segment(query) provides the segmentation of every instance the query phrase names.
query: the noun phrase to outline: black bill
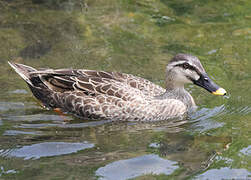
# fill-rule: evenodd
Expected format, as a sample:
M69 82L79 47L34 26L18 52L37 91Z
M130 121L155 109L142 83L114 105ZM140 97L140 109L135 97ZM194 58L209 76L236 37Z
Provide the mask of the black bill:
M207 74L202 74L198 80L196 81L193 80L193 83L205 89L211 93L215 95L225 95L226 93L225 89L222 88L217 85L209 78Z

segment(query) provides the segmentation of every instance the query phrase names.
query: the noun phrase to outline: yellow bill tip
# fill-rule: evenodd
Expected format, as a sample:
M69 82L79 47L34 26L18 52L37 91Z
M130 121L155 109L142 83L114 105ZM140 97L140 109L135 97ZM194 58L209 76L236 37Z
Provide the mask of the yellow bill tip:
M216 91L212 92L212 94L217 95L222 95L222 96L226 94L226 90L222 88L217 89Z

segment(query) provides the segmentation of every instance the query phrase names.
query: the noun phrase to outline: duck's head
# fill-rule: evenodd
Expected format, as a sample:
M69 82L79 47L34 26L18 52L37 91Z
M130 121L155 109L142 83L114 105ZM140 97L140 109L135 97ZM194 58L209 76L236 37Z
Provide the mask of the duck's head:
M215 95L225 95L226 91L222 88L215 84L208 76L198 58L194 56L186 54L177 54L176 56L172 58L172 60L168 63L167 68L167 89L169 85L173 88L181 86L183 87L185 83L193 83L205 89Z

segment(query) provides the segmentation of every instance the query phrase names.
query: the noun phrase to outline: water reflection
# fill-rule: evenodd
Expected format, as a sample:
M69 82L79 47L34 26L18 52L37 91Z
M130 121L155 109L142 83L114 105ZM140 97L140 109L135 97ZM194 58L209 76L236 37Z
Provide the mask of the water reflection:
M19 171L13 170L15 169L5 170L3 166L0 166L0 177L5 174L14 174L18 172Z
M17 102L0 102L0 111L5 111L13 109L23 109L25 105L23 104L25 103Z
M250 156L251 154L251 145L249 145L249 146L240 150L241 153L245 155Z
M243 114L241 115L250 114L251 112L251 107L249 106L242 106L235 108L231 108L231 111L228 113L235 114Z
M202 108L197 111L196 111L192 114L191 115L192 120L194 120L198 121L208 119L212 117L216 117L214 116L227 113L225 111L225 106L223 105L219 106L217 106L213 108Z
M196 177L195 179L202 180L215 179L249 179L249 178L251 175L251 174L248 170L244 169L232 169L228 167L222 167L224 168L217 169L213 169L209 170L202 174Z
M35 144L28 146L24 146L21 148L10 149L4 150L0 150L0 155L4 157L21 157L25 159L25 160L32 159L38 159L42 157L58 156L61 155L74 153L81 150L94 147L94 144L88 143L89 142L76 143L56 142L45 142L43 143Z
M218 161L224 161L225 164L231 165L234 161L234 160L227 157L220 156L216 156L215 160Z
M70 115L62 117L52 112L43 112L39 111L27 115L5 114L2 116L4 121L13 123L11 128L4 131L3 135L9 136L16 136L17 141L25 139L25 141L34 141L38 140L51 141L60 137L63 141L65 137L76 138L80 141L86 140L97 144L100 149L109 149L110 153L116 154L117 161L99 169L96 174L109 179L113 178L117 179L120 177L112 176L114 168L127 169L118 164L128 163L128 161L134 164L133 168L120 174L127 178L130 178L147 174L166 174L168 167L158 168L166 172L158 172L153 168L158 167L154 162L162 163L172 162L180 162L185 170L184 173L180 173L180 177L185 177L187 173L195 173L208 167L212 162L207 160L212 158L214 154L212 149L201 149L197 148L197 144L206 144L210 143L225 144L221 141L222 137L195 137L184 133L190 131L191 128L197 131L204 131L214 128L220 127L224 124L216 121L215 118L225 114L226 110L224 105L211 108L201 108L187 119L171 119L168 121L152 122L148 123L136 122L91 121L83 120ZM6 157L22 157L25 159L37 159L43 157L55 156L73 153L83 149L92 147L95 145L87 143L91 146L73 145L75 143L55 142L50 143L46 142L44 143L36 144L19 148L11 149L11 144L6 145L5 149L2 149L1 156ZM123 157L123 153L116 153L120 150L131 153L135 151L133 147L143 150L147 149L152 153L157 153L169 160L163 159L153 154L149 157L141 156L137 159L119 160ZM149 161L145 171L135 167L141 162L144 164ZM101 153L103 157L111 157L104 152L95 152L92 153ZM19 109L19 104L13 104L17 107L14 112L22 110L22 108ZM93 160L95 162L99 160L99 156L94 155ZM103 171L108 171L108 174L102 174ZM25 109L25 105L20 104ZM191 121L191 125L186 123ZM25 110L30 110L29 107ZM174 165L171 163L170 166Z
M162 174L169 175L171 174L180 167L176 165L178 163L176 162L161 158L157 155L151 154L148 155L145 155L129 159L124 160L120 160L109 164L104 167L99 168L96 172L96 176L100 176L99 180L123 180L131 178L133 178L147 174L156 174L154 175Z
M214 120L216 117L222 115L226 113L225 106L224 105L218 106L217 106L213 108L204 108L200 109L192 114L190 115L191 121L189 121L194 123L191 126L194 130L202 132L212 129L218 128L223 126L225 124L222 122L218 122Z
M54 116L58 118L59 119L61 119L62 120L58 122L54 121L54 123L45 123L27 124L21 124L18 126L16 127L21 128L23 128L28 129L33 128L40 129L38 128L52 127L69 128L80 128L93 127L101 125L103 125L113 122L111 121L96 121L80 123L77 123L73 121L71 122L63 122L61 117L59 116Z
M26 90L22 89L15 89L17 90L9 91L10 94L28 94L28 92Z
M21 121L27 121L31 122L38 121L59 121L61 122L65 120L65 121L69 121L74 119L70 116L64 116L62 117L58 115L39 114L34 114L32 115L27 115L11 116L11 115L4 117L4 120Z
M173 179L187 179L197 172L197 179L215 179L240 177L235 175L239 172L245 176L239 176L244 179L251 178L244 175L247 171L239 168L249 169L250 143L249 145L250 130L248 122L251 114L250 97L250 76L251 68L250 33L251 1L201 1L191 0L187 1L175 0L169 1L165 0L157 1L152 0L132 1L83 1L61 0L55 1L43 0L21 1L0 1L0 70L1 74L0 103L0 146L2 150L1 155L26 155L21 158L9 157L11 158L0 157L0 175L10 179L95 179L94 175L99 166L111 167L127 161L122 159L130 158L149 153L158 154L169 161L179 162L181 171L176 171ZM35 102L25 84L7 64L7 59L39 67L63 68L68 67L94 69L125 72L143 77L164 86L164 67L172 55L181 52L199 56L208 73L217 77L215 81L230 92L228 99L224 98L214 97L192 85L188 87L200 108L187 120L191 123L176 127L187 122L174 123L138 123L130 122L124 123L97 121L90 122L70 116L66 118L72 121L67 122L59 116L51 111L42 110ZM24 161L23 158L36 158L42 154L40 146L47 142L54 142L51 155L58 151L55 143L60 142L81 142L86 141L95 143L96 147L86 151L72 155L47 158L36 161ZM215 169L205 172L201 165L208 160L215 151L222 152L221 156L217 155L214 165ZM235 140L225 152L224 145L231 139ZM77 146L66 152L76 151L81 148ZM21 172L12 176L12 170ZM28 155L29 150L34 153L32 157ZM145 159L138 163L143 167ZM225 166L237 169L223 168ZM72 147L71 143L66 145ZM136 160L134 167L138 164Z
M184 130L182 126L183 125L188 121L186 120L172 120L168 121L152 122L125 122L121 121L119 122L115 122L111 120L89 121L82 120L85 122L81 123L78 123L78 121L62 121L62 118L61 121L52 121L52 123L45 123L47 122L41 123L24 123L20 124L15 128L30 129L43 129L47 127L55 127L65 129L81 129L91 127L96 127L98 132L101 133L107 133L115 131L124 131L133 132L143 130L163 131L164 130L168 131L169 133L173 132L174 133L180 132ZM58 116L59 120L62 117Z
M5 135L9 136L22 135L41 135L41 132L37 132L36 130L36 132L34 131L30 132L26 131L12 130L7 130L2 134Z
M5 112L3 111L16 110L22 110L24 111L26 109L38 108L38 106L34 105L36 103L30 103L14 102L2 102L4 101L0 102L0 113L1 111Z
M154 143L149 144L149 147L152 148L160 148L160 143L158 143L154 142Z

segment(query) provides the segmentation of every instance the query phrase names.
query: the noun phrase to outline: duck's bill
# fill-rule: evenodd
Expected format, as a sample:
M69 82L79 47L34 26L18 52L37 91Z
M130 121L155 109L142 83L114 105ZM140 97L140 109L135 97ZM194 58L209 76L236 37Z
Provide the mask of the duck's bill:
M226 95L226 93L225 89L224 89L220 87L216 84L209 78L207 74L202 74L198 80L192 82L195 82L193 83L205 89L211 93L215 95Z
M226 95L226 90L222 88L221 88L217 89L217 90L212 92L212 94L217 95Z

